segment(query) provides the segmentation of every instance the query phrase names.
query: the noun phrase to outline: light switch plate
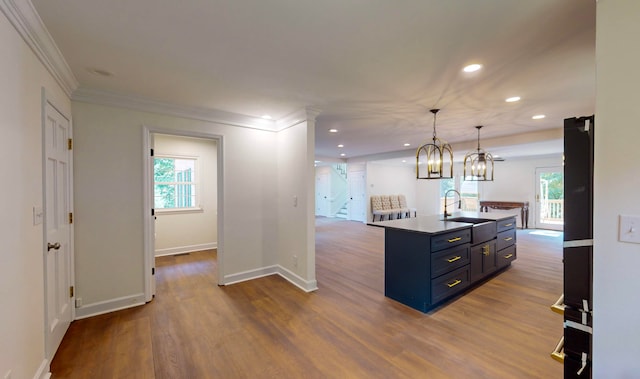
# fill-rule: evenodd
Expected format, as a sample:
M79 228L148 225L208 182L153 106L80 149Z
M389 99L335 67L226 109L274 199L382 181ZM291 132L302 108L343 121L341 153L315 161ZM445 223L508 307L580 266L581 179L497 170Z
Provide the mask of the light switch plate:
M640 216L626 215L619 215L619 242L640 243Z
M44 214L43 209L41 206L34 206L33 209L33 226L38 225L43 223L43 218Z

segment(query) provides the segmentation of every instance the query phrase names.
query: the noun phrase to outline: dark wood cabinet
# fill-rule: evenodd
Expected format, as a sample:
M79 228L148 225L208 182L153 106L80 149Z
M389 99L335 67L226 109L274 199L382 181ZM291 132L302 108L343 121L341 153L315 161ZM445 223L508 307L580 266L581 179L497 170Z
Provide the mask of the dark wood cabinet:
M420 311L426 312L465 290L471 285L507 266L515 259L515 217L496 220L493 233L477 233L473 236L473 226L461 227L440 232L423 232L406 228L385 227L385 296L393 299ZM495 231L497 225L502 225L500 235L504 241L500 243ZM481 242L472 246L470 241L482 234Z
M496 244L495 240L490 241L473 246L470 253L471 257L470 262L470 281L473 283L483 278L496 270Z

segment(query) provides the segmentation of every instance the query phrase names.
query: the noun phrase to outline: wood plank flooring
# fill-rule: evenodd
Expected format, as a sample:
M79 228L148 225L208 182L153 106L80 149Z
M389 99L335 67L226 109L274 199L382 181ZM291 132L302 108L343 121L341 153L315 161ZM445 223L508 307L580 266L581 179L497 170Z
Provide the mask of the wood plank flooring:
M316 253L318 291L307 294L276 275L229 286L217 287L215 250L157 259L157 297L147 305L73 322L50 367L54 378L490 378L562 378L562 365L548 357L562 333L562 317L548 309L562 291L561 272L561 238L528 234L528 230L518 230L518 258L510 268L487 282L428 314L424 314L384 297L384 229L355 222L317 218Z

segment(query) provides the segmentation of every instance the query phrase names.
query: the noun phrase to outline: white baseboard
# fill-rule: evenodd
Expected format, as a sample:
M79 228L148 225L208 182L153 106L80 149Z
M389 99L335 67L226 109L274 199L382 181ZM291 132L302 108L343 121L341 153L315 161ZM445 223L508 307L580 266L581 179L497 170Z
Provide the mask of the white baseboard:
M45 358L42 362L34 376L33 379L47 379L51 378L50 368L50 364L48 360L48 359Z
M255 269L228 275L224 276L224 285L229 285L241 282L255 279L279 273L278 272L278 266L276 265Z
M76 320L90 317L111 312L129 308L145 304L145 298L144 293L137 294L109 300L86 305L78 308L76 308Z
M278 274L282 277L288 281L301 289L306 292L312 292L318 289L316 280L309 281L304 279L296 274L285 268L279 265L279 270Z
M317 290L317 280L307 281L296 274L279 265L275 265L257 269L229 275L224 277L224 285L230 285L245 281L257 279L265 276L277 274L297 287L306 292L311 292Z
M193 245L174 247L173 248L157 249L155 251L155 257L181 254L204 250L217 249L217 242L212 242L214 243L209 243Z

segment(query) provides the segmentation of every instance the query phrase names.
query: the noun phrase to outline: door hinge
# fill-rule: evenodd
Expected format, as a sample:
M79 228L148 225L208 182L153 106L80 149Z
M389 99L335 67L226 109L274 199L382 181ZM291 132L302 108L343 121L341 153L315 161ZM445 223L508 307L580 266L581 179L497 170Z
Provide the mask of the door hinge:
M150 149L150 156L153 157L154 157L154 149Z
M152 271L152 275L155 275L155 269L153 266Z
M154 216L155 216L155 210L153 207L151 210L151 215Z
M69 138L68 141L68 150L72 150L73 146L73 142L72 138Z
M69 218L69 224L73 224L73 214L71 211L68 216Z
M74 286L70 286L69 289L69 296L72 297L74 296Z

